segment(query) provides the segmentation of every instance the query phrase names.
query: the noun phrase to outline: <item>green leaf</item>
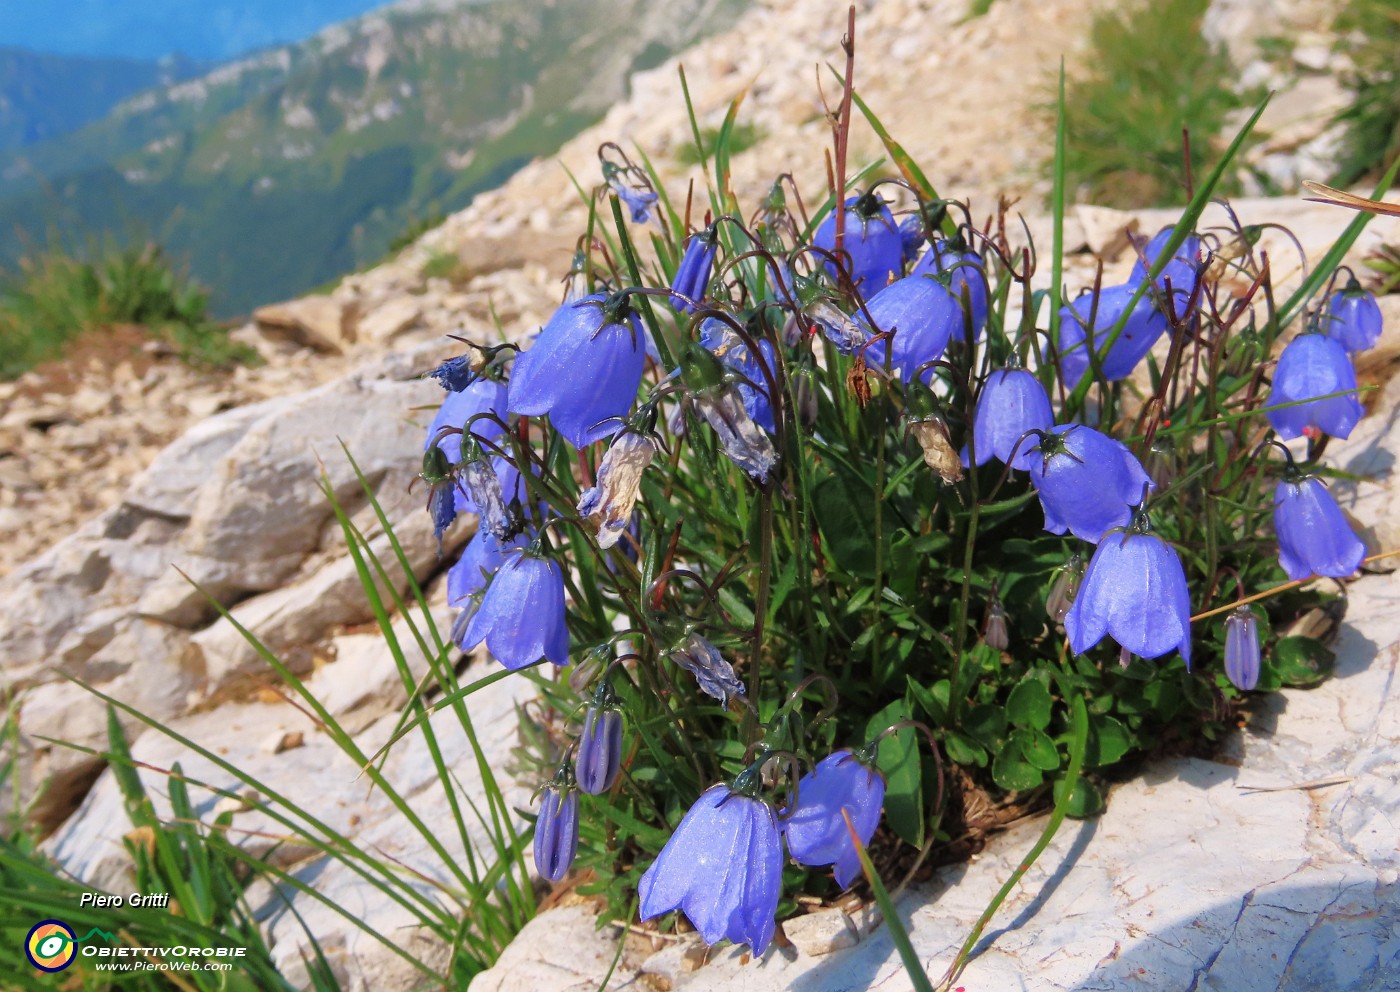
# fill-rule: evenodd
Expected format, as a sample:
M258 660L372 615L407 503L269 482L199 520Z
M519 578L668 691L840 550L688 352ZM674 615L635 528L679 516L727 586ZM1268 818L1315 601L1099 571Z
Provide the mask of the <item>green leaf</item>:
M1089 735L1085 762L1088 767L1101 768L1117 763L1131 748L1132 736L1126 727L1116 718L1106 715L1091 717Z
M1006 728L1006 715L1003 707L988 704L974 707L967 712L963 720L963 729L967 734L992 751L1000 751L1004 743Z
M1006 747L997 754L992 764L992 776L997 785L1009 791L1022 791L1032 789L1043 783L1043 772L1026 761L1016 747Z
M1006 750L1018 750L1027 763L1043 771L1056 771L1060 766L1060 758L1058 750L1049 736L1039 730L1022 728L1011 731Z
M1096 816L1104 810L1105 799L1101 789L1091 781L1081 777L1076 781L1075 786L1064 805L1066 816L1077 819L1085 819ZM1053 785L1054 802L1058 807L1064 798L1066 781L1058 778Z
M945 749L950 760L957 764L968 766L986 767L987 755L985 750L969 738L955 731L949 731L944 740Z
M1038 731L1044 730L1050 723L1053 700L1045 684L1033 676L1028 676L1015 686L1007 699L1006 710L1007 718L1017 727L1028 728Z
M916 847L922 846L924 839L924 808L922 792L922 769L916 732L913 727L905 727L881 740L877 754L877 766L886 778L885 814L888 825L902 839ZM871 718L866 726L866 739L872 739L891 726L911 718L908 701L899 699L887 706Z
M1271 656L1271 664L1284 684L1295 687L1312 687L1322 682L1333 673L1336 655L1320 641L1314 638L1302 636L1291 636L1280 639L1275 646Z
M909 694L925 713L929 720L936 724L942 724L947 716L950 694L950 682L946 679L940 680L929 686L925 686L910 676L907 680Z
M817 484L813 491L813 511L834 560L841 569L853 575L865 577L874 575L876 535L873 520L874 489L864 480L840 468Z

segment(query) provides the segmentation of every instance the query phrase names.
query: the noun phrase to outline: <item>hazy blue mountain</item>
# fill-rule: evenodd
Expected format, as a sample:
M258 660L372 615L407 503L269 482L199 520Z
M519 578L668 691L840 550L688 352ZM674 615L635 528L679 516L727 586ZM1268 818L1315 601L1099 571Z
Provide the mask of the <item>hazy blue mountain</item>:
M176 53L202 60L224 60L262 47L299 41L323 27L382 6L387 0L5 0L0 43L46 52L80 55L154 59Z
M45 54L17 48L0 47L0 151L16 148L67 133L104 116L121 100L139 91L189 78L207 67L184 58L166 58L159 61Z
M241 313L260 303L295 295L383 256L393 238L415 220L459 208L533 158L551 153L624 95L627 77L730 21L748 0L406 0L321 33L298 45L265 50L192 80L140 94L79 131L0 156L0 231L63 231L74 237L100 231L153 236L189 262L192 273L210 287L219 313ZM0 238L0 268L13 263L18 240Z

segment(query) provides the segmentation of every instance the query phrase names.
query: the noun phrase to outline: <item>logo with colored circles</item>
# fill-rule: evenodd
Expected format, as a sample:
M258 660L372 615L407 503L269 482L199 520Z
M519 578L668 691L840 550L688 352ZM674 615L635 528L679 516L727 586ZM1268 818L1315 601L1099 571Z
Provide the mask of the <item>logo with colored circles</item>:
M30 962L41 971L53 973L65 970L73 961L77 953L75 933L64 923L57 920L46 920L37 924L29 931L25 944L25 952Z

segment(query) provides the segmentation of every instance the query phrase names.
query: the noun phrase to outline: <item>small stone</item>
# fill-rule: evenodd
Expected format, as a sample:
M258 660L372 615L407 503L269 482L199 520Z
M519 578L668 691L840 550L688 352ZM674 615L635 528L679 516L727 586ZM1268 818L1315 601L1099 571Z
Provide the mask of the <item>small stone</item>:
M265 743L263 749L269 753L278 754L304 746L304 731L287 731L273 734Z
M782 924L784 932L793 945L804 954L810 956L820 956L853 946L859 942L860 937L850 917L840 909L830 909L791 918Z

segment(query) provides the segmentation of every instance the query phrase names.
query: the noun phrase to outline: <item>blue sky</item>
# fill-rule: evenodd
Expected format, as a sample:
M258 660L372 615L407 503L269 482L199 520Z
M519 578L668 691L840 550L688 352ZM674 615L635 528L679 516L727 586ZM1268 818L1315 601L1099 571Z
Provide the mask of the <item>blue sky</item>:
M383 5L387 0L0 0L0 44L56 53L153 58L176 52L199 59L227 58L262 46L304 38L322 27Z

